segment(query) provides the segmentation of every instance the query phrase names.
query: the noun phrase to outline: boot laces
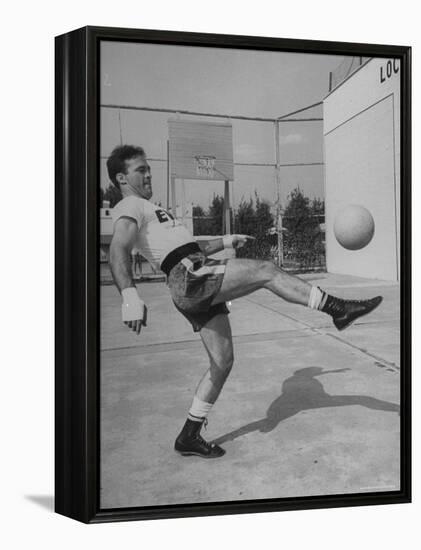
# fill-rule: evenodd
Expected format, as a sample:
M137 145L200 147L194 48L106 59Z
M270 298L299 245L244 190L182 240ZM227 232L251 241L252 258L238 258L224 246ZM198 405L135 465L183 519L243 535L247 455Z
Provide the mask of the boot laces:
M215 444L213 443L211 443L202 438L199 434L196 438L198 442L199 442L204 446L209 449L211 449L215 447Z
M360 305L364 303L371 301L369 300L359 300L343 299L339 299L334 301L331 305L331 309L332 313L343 313L344 309L347 305Z
M215 447L215 445L214 443L210 443L204 439L202 438L200 434L197 435L197 440L208 449L211 449ZM205 417L203 424L203 428L204 426L205 430L207 429L208 421L207 417L206 419Z

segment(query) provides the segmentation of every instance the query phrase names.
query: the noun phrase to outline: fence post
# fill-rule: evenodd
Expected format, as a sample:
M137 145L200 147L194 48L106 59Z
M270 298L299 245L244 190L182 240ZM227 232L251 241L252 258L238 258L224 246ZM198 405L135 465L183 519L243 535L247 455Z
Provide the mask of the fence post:
M170 170L170 149L169 140L167 140L167 188L166 192L167 202L166 206L167 210L168 211L170 207L170 179L171 175Z
M172 214L175 220L177 218L176 203L176 178L172 176L171 177L171 204Z
M278 240L278 266L280 267L282 266L284 262L283 245L283 224L281 211L279 206L278 208L277 224Z
M283 262L283 256L282 225L280 198L280 150L279 121L274 121L275 143L275 161L276 165L275 170L276 179L277 199L277 207L276 211L277 219L277 261L278 267L281 267ZM279 220L281 220L281 226L279 226Z
M230 210L230 206L229 185L229 181L227 180L223 183L225 183L224 192L224 218L225 222L224 226L225 230L225 234L231 234L231 229Z

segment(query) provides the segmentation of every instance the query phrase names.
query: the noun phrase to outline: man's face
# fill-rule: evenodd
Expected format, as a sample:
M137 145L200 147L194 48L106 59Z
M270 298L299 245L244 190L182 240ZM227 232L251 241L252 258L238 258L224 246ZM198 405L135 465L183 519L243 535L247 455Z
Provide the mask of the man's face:
M126 174L118 174L118 177L123 195L129 195L134 194L148 200L152 197L151 174L150 167L145 156L139 156L126 161Z

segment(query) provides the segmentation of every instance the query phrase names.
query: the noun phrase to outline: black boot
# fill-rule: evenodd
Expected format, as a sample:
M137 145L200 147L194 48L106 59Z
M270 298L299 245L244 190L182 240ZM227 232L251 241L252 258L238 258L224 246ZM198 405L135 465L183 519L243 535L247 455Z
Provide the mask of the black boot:
M349 326L358 318L371 312L382 302L383 298L380 296L365 300L344 300L327 294L326 300L321 310L322 311L332 316L334 324L339 331L343 330Z
M183 456L198 456L204 458L219 458L225 454L225 450L215 444L206 442L200 435L201 428L205 421L205 419L197 422L187 419L185 425L175 441L175 450Z

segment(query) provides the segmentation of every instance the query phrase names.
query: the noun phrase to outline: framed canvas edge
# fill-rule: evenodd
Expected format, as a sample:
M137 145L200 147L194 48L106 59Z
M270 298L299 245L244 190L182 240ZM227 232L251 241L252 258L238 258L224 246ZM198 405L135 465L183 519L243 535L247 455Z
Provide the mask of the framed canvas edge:
M411 502L411 48L407 46L376 45L274 38L99 27L85 27L55 38L55 45L55 220L56 287L55 322L56 340L55 361L55 512L86 523L246 513L401 503ZM98 219L97 213L99 160L98 149L99 126L98 101L99 44L103 40L132 41L166 44L332 54L362 54L379 57L398 57L401 61L401 255L401 404L401 491L262 500L102 510L99 504L100 457L99 452L99 288L97 259Z

